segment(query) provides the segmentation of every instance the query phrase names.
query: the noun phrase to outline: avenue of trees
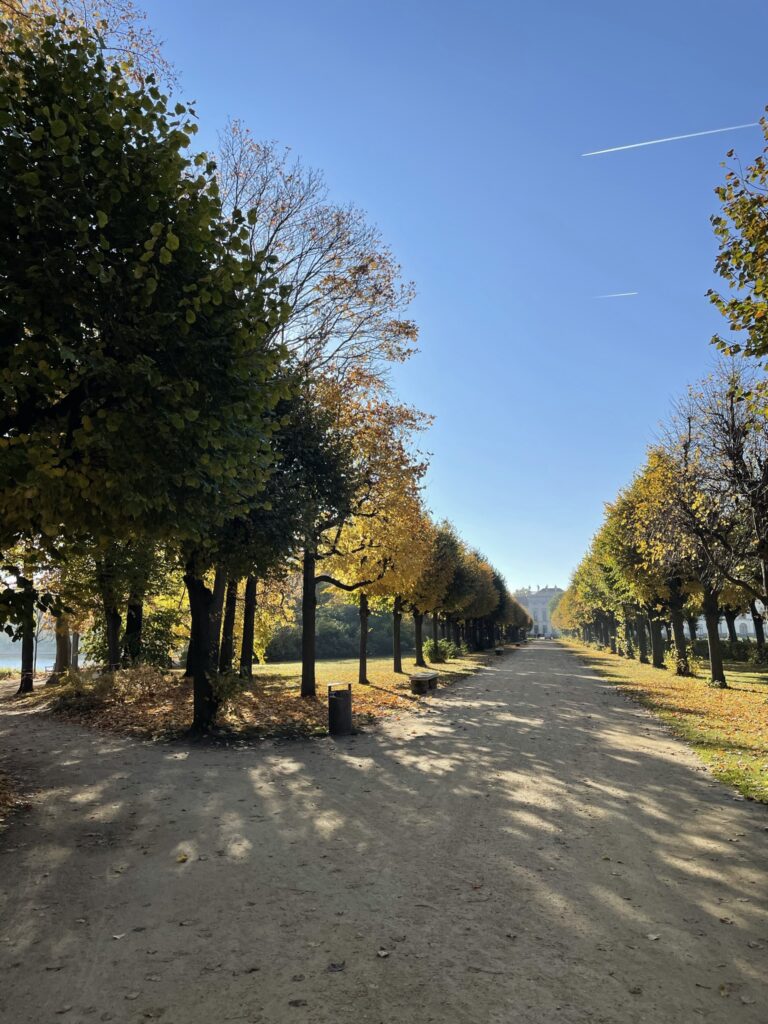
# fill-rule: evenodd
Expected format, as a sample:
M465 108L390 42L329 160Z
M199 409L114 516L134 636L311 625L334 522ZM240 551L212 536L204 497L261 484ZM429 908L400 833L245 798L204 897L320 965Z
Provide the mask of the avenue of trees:
M406 313L413 292L377 231L358 208L332 203L321 176L272 144L261 144L237 121L225 127L216 161L190 149L197 126L192 108L169 100L158 83L172 74L130 1L71 7L0 0L0 158L0 296L0 627L22 645L21 693L33 687L32 643L40 614L54 618L57 646L53 684L76 666L80 636L87 628L90 651L112 672L149 661L163 666L183 646L194 691L194 729L210 730L232 676L247 680L275 630L300 607L303 697L314 697L317 590L357 603L360 621L360 682L366 682L368 619L372 608L393 616L393 668L401 672L400 625L404 614L413 618L417 664L424 664L425 616L434 636L477 649L520 636L531 621L490 563L426 510L422 490L426 464L417 441L429 418L396 400L388 369L414 352L418 330Z
M724 295L711 290L710 298L727 319L729 333L713 340L724 355L715 370L678 401L635 479L606 508L605 519L554 614L559 628L576 632L583 638L661 668L664 663L664 632L671 641L676 673L691 674L690 644L686 638L695 640L698 620L705 619L711 685L727 688L719 624L724 618L731 643L737 641L735 618L743 612L752 616L756 640L753 656L765 661L764 613L768 605L768 411L765 364L768 353L768 145L762 154L744 170L727 170L724 185L717 190L723 212L711 219L720 244L716 268L730 290ZM768 120L761 122L768 143Z

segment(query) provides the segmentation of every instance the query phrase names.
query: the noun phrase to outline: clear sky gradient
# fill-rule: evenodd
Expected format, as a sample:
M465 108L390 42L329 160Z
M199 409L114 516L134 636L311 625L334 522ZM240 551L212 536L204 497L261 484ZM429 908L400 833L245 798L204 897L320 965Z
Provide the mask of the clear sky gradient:
M332 0L263 3L250 0L142 0L180 75L180 96L197 100L203 147L214 147L216 133L229 116L242 118L260 138L278 140L325 172L335 200L356 202L376 222L419 290L413 313L421 328L420 354L396 374L399 394L438 417L426 444L433 454L428 486L429 503L437 517L446 516L505 573L510 586L565 584L601 519L603 503L630 479L672 398L708 369L715 355L708 341L721 319L703 295L712 284L716 246L709 223L725 152L732 146L747 160L761 149L758 128L585 158L583 152L758 120L768 100L768 65L764 56L768 11L764 0L746 0L732 10L710 0L646 0L645 4L444 0L388 0L379 4ZM625 298L597 299L596 295L638 291Z

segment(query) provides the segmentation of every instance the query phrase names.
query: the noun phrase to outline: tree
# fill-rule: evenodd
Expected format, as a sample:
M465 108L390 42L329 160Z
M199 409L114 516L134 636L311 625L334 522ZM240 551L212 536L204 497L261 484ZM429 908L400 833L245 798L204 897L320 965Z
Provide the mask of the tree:
M263 486L271 460L271 411L284 385L274 377L282 351L270 340L287 310L265 268L249 260L244 225L223 220L211 163L184 154L196 124L181 104L172 111L152 81L134 88L118 68L107 68L98 43L81 31L66 33L50 24L40 36L9 31L0 76L0 162L5 172L0 206L3 306L0 315L0 391L4 400L0 428L0 515L3 548L21 537L94 537L98 543L138 536L173 541L185 561L193 618L200 622L210 531L250 507ZM196 666L196 726L207 727L212 695L204 664Z
M251 252L264 252L275 260L271 268L285 288L292 312L279 331L295 365L306 375L328 375L336 377L359 371L382 374L392 362L403 362L414 350L418 329L404 314L413 297L413 285L400 282L400 269L376 228L368 224L362 211L351 205L339 206L329 202L327 187L320 171L307 167L274 144L256 141L240 121L230 121L220 140L218 167L224 209L249 213Z
M454 576L458 547L453 529L446 521L438 526L427 520L422 527L422 535L427 552L424 565L418 576L405 591L403 597L412 611L415 630L415 658L417 666L426 667L423 650L423 625L424 615L430 613L434 616L443 603Z
M148 25L146 14L130 0L0 0L0 15L20 31L32 34L45 32L46 19L52 17L65 28L71 30L82 26L92 35L100 35L106 52L119 62L128 76L141 84L152 74L157 79L173 80L173 69L162 53L161 45Z
M708 293L712 302L724 316L738 340L734 341L717 336L712 340L720 349L731 355L739 353L761 360L768 356L768 147L745 169L727 168L724 184L715 189L722 206L722 213L710 218L720 245L715 268L732 290L731 296L724 296L711 288ZM768 144L768 119L762 117L761 125ZM763 381L758 389L761 393L766 389ZM735 154L732 149L727 155L730 159Z
M413 573L414 579L420 569L422 554L417 538L422 517L419 486L426 467L412 451L413 434L424 426L424 416L409 407L390 401L387 393L372 393L366 380L366 388L353 391L347 386L335 392L342 400L336 409L336 416L354 454L355 474L359 484L353 493L348 515L318 536L315 545L315 559L324 562L324 571L315 578L315 584L325 583L349 594L357 592L360 606L360 683L366 682L366 645L370 596L390 596L409 581L408 558L419 558Z

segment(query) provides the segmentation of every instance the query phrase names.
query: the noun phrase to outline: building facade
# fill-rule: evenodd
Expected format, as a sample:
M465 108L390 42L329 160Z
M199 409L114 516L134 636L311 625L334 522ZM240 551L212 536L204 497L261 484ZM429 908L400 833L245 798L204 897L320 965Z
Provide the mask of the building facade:
M546 587L542 588L523 588L515 592L514 596L530 613L533 619L533 626L531 631L534 636L538 634L547 634L558 635L558 631L552 626L550 612L550 605L554 598L562 595L563 589L556 587Z

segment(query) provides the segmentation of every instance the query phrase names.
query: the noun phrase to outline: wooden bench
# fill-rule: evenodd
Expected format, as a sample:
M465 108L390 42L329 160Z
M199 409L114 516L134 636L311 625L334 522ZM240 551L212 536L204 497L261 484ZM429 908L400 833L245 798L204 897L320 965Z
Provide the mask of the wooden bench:
M412 693L422 695L426 694L428 690L437 688L438 674L436 671L425 671L409 675L410 688Z

